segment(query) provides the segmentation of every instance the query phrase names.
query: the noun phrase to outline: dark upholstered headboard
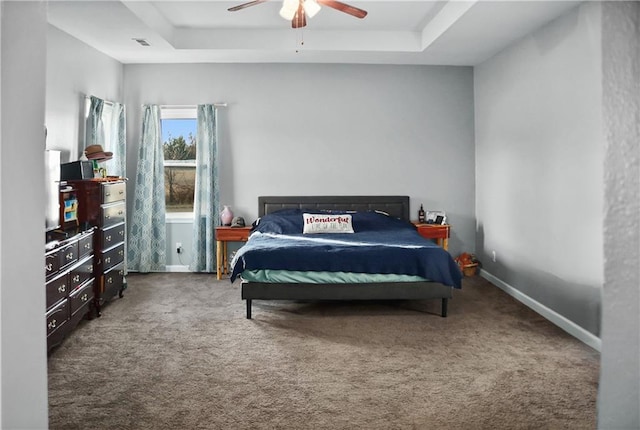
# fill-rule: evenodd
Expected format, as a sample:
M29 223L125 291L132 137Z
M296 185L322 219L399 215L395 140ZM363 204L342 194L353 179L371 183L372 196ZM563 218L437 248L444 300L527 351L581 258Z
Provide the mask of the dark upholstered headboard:
M292 209L296 208L314 210L352 210L359 211L376 210L383 211L394 217L410 222L409 196L261 196L258 198L259 208L259 217L281 209Z

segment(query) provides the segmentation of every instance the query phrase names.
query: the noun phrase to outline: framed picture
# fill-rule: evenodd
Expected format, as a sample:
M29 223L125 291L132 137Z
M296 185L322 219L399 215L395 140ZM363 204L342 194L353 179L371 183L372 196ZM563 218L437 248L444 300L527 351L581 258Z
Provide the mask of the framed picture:
M445 224L446 222L446 213L443 211L427 211L426 216L426 223L433 224Z

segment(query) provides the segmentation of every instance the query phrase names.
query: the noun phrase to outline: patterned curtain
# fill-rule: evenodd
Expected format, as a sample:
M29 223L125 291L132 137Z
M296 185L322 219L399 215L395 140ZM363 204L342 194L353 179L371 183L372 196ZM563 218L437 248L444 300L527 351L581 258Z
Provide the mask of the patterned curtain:
M104 100L91 95L90 100L90 106L88 115L86 120L85 133L85 148L95 144L104 145L105 136L102 116L104 104Z
M128 266L130 270L146 273L153 271L166 271L165 191L164 182L164 159L162 141L160 113L160 107L156 105L144 105L143 113L142 135L140 145L135 186L135 194L129 235L128 254Z
M194 272L216 272L215 227L219 225L218 157L217 140L217 122L216 109L214 105L198 105L197 110L196 166L196 174L194 204L194 218L192 260L189 269Z
M126 138L125 105L115 102L113 103L110 127L110 141L106 143L105 150L113 152L113 159L104 162L104 165L109 175L126 177Z

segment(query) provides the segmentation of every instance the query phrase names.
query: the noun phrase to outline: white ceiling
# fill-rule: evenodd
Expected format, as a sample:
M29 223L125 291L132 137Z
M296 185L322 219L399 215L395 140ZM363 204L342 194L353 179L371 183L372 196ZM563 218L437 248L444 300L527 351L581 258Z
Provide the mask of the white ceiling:
M308 24L304 29L292 29L291 24L279 16L280 0L271 0L233 13L226 10L249 0L151 1L133 0L83 1L49 0L49 21L52 25L123 63L193 63L217 62L252 63L269 62L474 65L489 58L510 44L576 6L581 1L533 0L491 1L487 0L469 1L423 1L345 0L349 4L369 12L362 20L325 6L315 17L306 19ZM134 39L146 39L152 46L142 47Z

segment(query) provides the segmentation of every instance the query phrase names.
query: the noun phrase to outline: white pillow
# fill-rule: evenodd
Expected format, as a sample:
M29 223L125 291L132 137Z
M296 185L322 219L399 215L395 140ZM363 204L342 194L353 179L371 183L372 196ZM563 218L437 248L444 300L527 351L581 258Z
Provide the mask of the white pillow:
M304 228L303 231L304 234L315 233L354 233L352 225L352 216L348 214L313 214L303 213Z

